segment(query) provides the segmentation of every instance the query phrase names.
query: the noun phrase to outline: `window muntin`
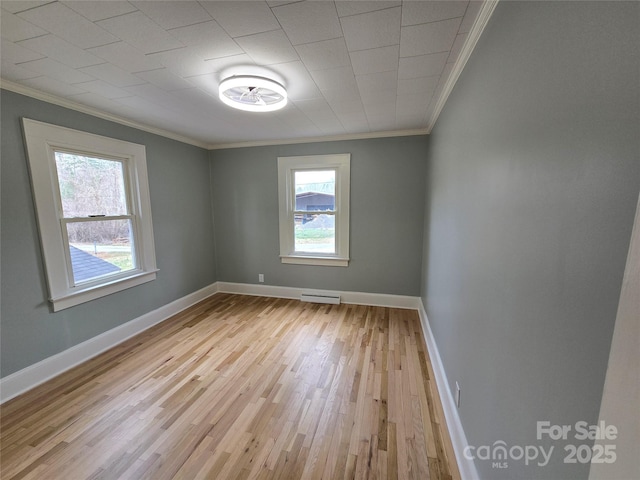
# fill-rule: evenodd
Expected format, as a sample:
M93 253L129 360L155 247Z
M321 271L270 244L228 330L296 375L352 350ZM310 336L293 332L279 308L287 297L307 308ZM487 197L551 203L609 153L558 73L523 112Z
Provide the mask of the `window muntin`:
M290 263L335 266L347 266L349 259L349 208L350 158L349 154L295 157L278 157L280 218L280 255L283 263Z
M23 119L23 124L33 190L50 301L54 312L156 279L156 267L145 152L144 146L27 119Z
M309 253L336 254L335 229L336 204L335 197L335 191L336 169L318 170L293 170L295 198L294 221L294 253Z
M133 216L130 212L128 189L128 170L125 166L127 160L99 158L98 156L66 151L54 150L60 214L69 269L68 269L70 285L76 285L101 279L106 276L116 276L137 268L136 264L134 227Z

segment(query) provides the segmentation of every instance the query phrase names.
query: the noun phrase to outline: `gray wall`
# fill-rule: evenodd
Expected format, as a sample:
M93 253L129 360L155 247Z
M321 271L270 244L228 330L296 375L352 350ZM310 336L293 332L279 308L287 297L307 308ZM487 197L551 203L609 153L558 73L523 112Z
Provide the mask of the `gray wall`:
M411 137L225 150L212 152L2 90L1 263L1 376L8 375L80 343L216 281L257 283L258 273L265 273L265 284L418 296L421 272L423 207L427 137ZM146 145L157 261L160 271L156 281L55 313L50 312L20 124L21 116ZM277 156L345 152L352 153L351 218L351 264L348 268L282 265L279 260L277 178ZM214 236L214 222L219 233Z
M3 377L75 345L208 285L216 281L214 241L209 176L208 151L2 90L1 159L1 347L1 373ZM55 313L50 312L47 301L47 294L20 122L22 116L37 120L146 145L157 265L160 270L155 281Z
M490 461L475 461L483 479L549 479L588 478L588 465L564 465L564 443L582 444L570 434L568 443L536 440L536 421L573 425L579 420L596 424L618 302L640 183L638 21L640 4L616 2L500 2L440 117L429 141L422 295L451 387L458 381L462 389L461 420L470 445L482 446L501 440L510 445L556 447L548 467L524 466L522 461L510 460L507 469L493 469Z
M211 152L213 201L218 259L218 280L228 282L257 283L259 273L265 274L265 283L271 285L419 296L422 249L422 229L424 206L425 155L428 137L417 136L380 139L218 150ZM348 267L325 267L281 264L279 253L277 156L351 153L350 263Z

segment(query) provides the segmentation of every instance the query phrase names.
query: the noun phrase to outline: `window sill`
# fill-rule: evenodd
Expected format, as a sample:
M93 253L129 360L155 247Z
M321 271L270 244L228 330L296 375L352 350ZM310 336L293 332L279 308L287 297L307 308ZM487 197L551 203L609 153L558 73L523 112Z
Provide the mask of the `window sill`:
M281 263L286 264L312 265L321 266L330 266L347 267L349 262L349 258L329 257L295 255L290 255L286 256L281 256Z
M157 279L156 278L157 269L153 270L142 272L129 276L123 279L118 279L111 282L95 286L87 287L71 291L67 294L54 298L49 299L55 312L68 308L108 295Z

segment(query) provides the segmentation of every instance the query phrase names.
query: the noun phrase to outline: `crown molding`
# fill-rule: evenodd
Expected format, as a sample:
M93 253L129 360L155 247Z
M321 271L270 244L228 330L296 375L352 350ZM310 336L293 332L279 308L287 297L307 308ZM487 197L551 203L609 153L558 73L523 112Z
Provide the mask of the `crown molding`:
M500 0L484 0L477 16L470 30L449 76L443 85L432 112L428 117L426 128L394 131L388 131L313 137L221 143L209 143L159 128L134 121L54 95L0 78L0 88L106 120L209 150L213 150L306 143L356 140L430 134L446 102L499 1Z
M161 136L198 147L208 149L208 144L189 137L181 135L162 129L154 127L105 112L96 108L84 105L77 102L54 95L0 78L0 88L33 98L39 100L103 119Z
M434 108L427 120L426 134L430 134L448 98L459 78L478 41L499 1L500 0L484 0L477 16L471 28L463 45L459 56L455 63L449 76L444 84L439 96L436 101Z
M371 132L356 134L350 134L314 137L309 137L288 139L270 140L247 142L243 142L220 144L211 144L206 147L210 150L241 148L265 146L296 144L356 140L405 136L428 135L427 129L412 129L410 130L387 131L375 132Z
M91 107L29 87L25 86L0 78L0 88L86 114L158 135L209 150L292 144L339 141L403 136L424 135L428 134L427 129L417 129L394 131L371 132L358 134L354 134L286 139L264 140L246 142L224 143L207 143L162 129L157 128L102 111L98 109Z
M299 138L233 142L227 143L208 143L134 121L115 115L107 113L97 109L0 78L0 88L4 89L100 118L192 145L211 150L308 143L342 141L420 135L429 135L433 128L446 102L499 1L500 0L484 0L477 16L462 47L460 54L443 86L437 99L433 110L427 119L427 124L426 128L406 130L373 132L363 133Z

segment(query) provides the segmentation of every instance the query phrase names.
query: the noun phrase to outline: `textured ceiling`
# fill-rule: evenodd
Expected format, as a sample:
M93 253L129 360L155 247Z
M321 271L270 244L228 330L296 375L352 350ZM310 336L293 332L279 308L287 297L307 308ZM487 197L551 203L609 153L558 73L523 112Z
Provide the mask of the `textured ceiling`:
M470 33L484 5L475 1L222 1L1 1L1 73L4 88L36 90L151 128L162 130L204 146L262 143L328 137L351 137L429 132L454 77L464 59L460 51L470 51ZM254 74L271 77L287 87L290 102L282 111L258 114L236 111L224 105L217 97L218 81L235 74Z

